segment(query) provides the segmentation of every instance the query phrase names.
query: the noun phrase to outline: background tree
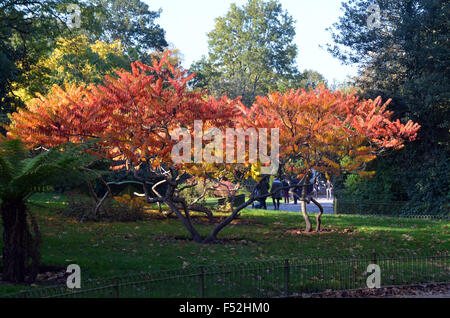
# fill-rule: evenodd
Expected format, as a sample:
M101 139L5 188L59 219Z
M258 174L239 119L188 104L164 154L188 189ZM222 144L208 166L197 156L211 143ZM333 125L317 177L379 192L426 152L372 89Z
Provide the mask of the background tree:
M114 69L123 65L122 61L126 56L129 61L140 59L149 61L151 50L159 50L167 45L164 36L164 31L154 22L159 16L159 11L151 11L148 6L141 1L112 1L94 0L88 1L56 0L20 0L9 0L0 2L0 63L2 71L0 75L0 123L8 122L6 114L23 105L22 97L30 98L36 92L47 93L46 89L55 84L61 84L62 77L91 80L101 72L109 73ZM80 9L81 28L68 28L68 22L70 15L69 5L78 5ZM121 41L122 47L118 49L116 41ZM56 63L55 58L63 58ZM37 70L37 65L43 66ZM58 68L52 70L49 66Z
M21 80L20 76L22 72L28 70L31 65L41 56L46 53L50 42L63 32L60 21L64 21L64 16L61 12L61 7L67 7L68 3L77 3L77 1L55 0L48 1L40 0L7 0L0 3L0 64L1 68L0 77L0 123L5 123L7 120L6 114L14 110L17 105L20 105L20 99L15 96L12 92L13 88L13 83Z
M225 94L231 98L242 96L243 103L249 108L257 95L263 95L276 88L279 81L289 79L298 72L295 65L295 60L297 53L297 46L292 43L295 35L294 20L281 6L277 1L250 0L242 7L232 4L229 11L225 16L217 18L214 30L209 33L209 55L191 66L191 71L201 74L197 82L197 86L210 90L216 97Z
M237 100L230 100L224 97L217 100L200 91L188 91L187 85L194 75L187 76L186 71L174 67L168 62L169 52L159 61L155 60L152 67L138 62L132 64L132 72L118 72L118 77L106 77L104 84L96 87L86 87L67 86L65 90L56 86L50 95L29 102L26 109L13 114L9 132L10 137L19 137L31 145L55 146L64 142L83 142L92 138L99 138L100 152L132 171L136 179L142 182L148 203L166 203L185 226L195 241L208 243L216 240L218 233L235 219L240 211L259 198L253 194L245 203L231 207L230 214L216 225L207 237L202 238L191 221L190 211L193 203L185 201L181 193L194 185L182 185L189 176L214 181L216 185L223 185L226 179L232 180L237 190L246 178L251 177L261 182L259 174L262 162L229 163L201 161L193 163L173 163L172 148L179 140L179 136L172 136L173 129L183 128L188 130L190 139L195 127L194 120L202 120L205 129L213 127L218 128L225 136L225 128L279 128L282 166L290 160L303 161L298 173L303 175L305 181L313 168L318 171L339 174L341 170L353 171L365 169L365 164L375 158L377 154L388 148L400 149L405 141L414 139L419 125L409 122L405 125L390 120L391 113L386 110L387 103L381 105L381 99L361 101L353 95L345 95L338 92L333 93L323 88L309 91L290 91L284 94L274 92L267 97L260 97L249 111ZM218 149L215 141L202 138L201 145L203 154L222 154L225 159L227 149ZM168 187L164 194L155 192L155 187L164 184ZM308 232L312 228L305 208L303 208ZM151 189L147 186L156 176L160 179ZM187 158L196 156L189 145ZM301 199L305 201L306 182L302 182L304 193ZM201 197L215 189L211 188L202 193ZM346 163L339 163L338 159L346 157ZM155 199L148 195L152 191L156 193ZM319 213L317 229L321 230Z
M57 40L55 49L48 55L44 56L34 65L30 66L29 70L21 74L24 81L18 82L13 84L13 94L18 97L23 101L27 101L35 97L35 93L46 95L53 85L64 85L64 83L71 83L79 85L85 83L100 84L103 80L105 75L111 75L120 69L128 69L130 65L130 59L125 55L125 50L119 40L112 43L107 43L98 41L91 43L86 36L81 34L74 37L62 37Z
M405 208L408 213L423 214L447 214L450 202L449 129L449 80L448 75L449 51L448 40L449 2L442 0L378 0L352 0L342 4L344 13L339 22L331 28L335 45L330 45L329 50L345 63L357 63L360 67L360 76L355 83L366 97L383 96L390 96L393 100L391 107L397 117L406 120L410 119L421 123L422 128L418 139L401 151L373 162L373 167L387 172L376 176L371 180L360 180L353 178L351 182L359 184L359 194L367 198L378 199L380 194L373 192L381 188L385 189L385 193L391 193L390 198L398 200L410 200ZM368 29L367 20L371 13L367 10L370 5L379 5L381 14L380 28Z
M149 52L153 50L160 50L168 46L168 44L165 39L165 32L155 21L161 15L161 10L152 11L147 4L140 0L91 0L95 11L93 18L101 27L97 38L108 43L119 40L128 51L129 55L144 62L148 62L151 60L142 60L147 57ZM89 26L83 26L84 28L89 29Z
M284 93L285 92L292 89L296 90L300 88L307 90L316 88L320 86L326 87L328 85L327 81L323 75L316 71L312 70L305 70L302 72L294 75L289 78L285 78L280 80L277 84L277 91Z
M166 203L186 226L195 240L200 241L200 235L193 228L187 208L184 217L178 209L184 208L184 202L180 197L181 190L176 188L185 180L182 173L167 169L172 165L171 150L175 143L170 134L174 128L188 128L192 130L194 121L199 120L212 127L233 127L237 110L234 106L238 102L223 98L217 100L201 92L193 92L187 89L187 84L193 76L186 76L187 71L175 68L168 62L170 51L159 62L155 59L153 67L137 62L132 64L132 72L123 71L117 73L118 77L106 77L103 85L87 87L73 84L63 88L55 86L46 97L40 96L27 103L27 109L22 109L12 115L8 135L13 138L20 137L30 146L44 146L49 147L68 142L79 143L95 138L100 139L98 152L113 161L114 168L127 168L143 186L147 201ZM168 195L153 200L151 194L156 188L150 189L148 185L161 178L166 182ZM214 170L214 166L208 166L210 172Z

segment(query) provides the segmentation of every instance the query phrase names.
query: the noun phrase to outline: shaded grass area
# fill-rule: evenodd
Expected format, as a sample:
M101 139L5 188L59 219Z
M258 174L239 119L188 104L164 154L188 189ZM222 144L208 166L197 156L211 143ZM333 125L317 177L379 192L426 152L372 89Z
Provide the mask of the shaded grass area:
M185 267L291 258L301 259L302 255L322 257L368 254L374 251L380 254L394 254L398 252L416 252L450 250L450 234L447 221L422 220L350 215L341 216L323 215L323 225L327 232L310 234L303 233L304 221L299 213L244 209L240 218L220 233L221 244L203 245L192 242L187 231L176 218L167 219L151 212L145 221L129 223L83 223L58 215L57 210L65 206L64 196L50 196L41 193L31 199L35 204L29 206L36 217L41 228L43 242L41 250L43 264L64 267L73 263L81 265L82 279L94 279L171 269L179 269ZM213 226L204 217L197 217L194 221L201 234L206 236ZM17 291L28 287L0 284L0 295Z

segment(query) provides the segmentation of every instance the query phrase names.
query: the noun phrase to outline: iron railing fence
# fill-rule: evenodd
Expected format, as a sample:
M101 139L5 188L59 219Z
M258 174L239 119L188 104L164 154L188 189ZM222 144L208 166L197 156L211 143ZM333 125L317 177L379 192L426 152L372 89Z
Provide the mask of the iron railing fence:
M425 219L439 219L450 220L450 214L427 215L423 215L409 214L404 212L404 207L407 205L408 201L387 202L383 202L347 200L336 198L334 200L334 214L352 214L374 216L386 216L410 218Z
M430 254L398 253L394 255L383 255L379 254L326 257L309 257L281 260L274 260L198 267L138 274L129 276L87 281L82 281L82 288L71 290L64 286L37 288L3 296L15 298L182 298L277 297L282 297L321 292L328 290L365 289L369 273L366 272L369 264L378 264L381 270L381 286L387 286L450 282L450 254L446 251Z

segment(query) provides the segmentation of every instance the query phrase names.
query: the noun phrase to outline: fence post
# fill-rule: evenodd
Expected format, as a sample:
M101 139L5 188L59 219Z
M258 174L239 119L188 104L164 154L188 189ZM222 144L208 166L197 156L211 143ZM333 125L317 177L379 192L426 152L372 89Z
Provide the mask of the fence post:
M338 200L336 196L334 198L334 214L337 215L338 213Z
M284 264L284 274L285 292L286 296L289 296L290 294L290 269L289 260L287 259L285 259Z
M200 296L201 298L205 298L205 279L204 267L202 266L200 266L200 275L199 273L200 279Z
M119 298L120 294L119 296L119 282L117 278L114 281L114 288L113 286L114 292L114 298Z
M375 250L372 255L372 264L377 264L377 256Z

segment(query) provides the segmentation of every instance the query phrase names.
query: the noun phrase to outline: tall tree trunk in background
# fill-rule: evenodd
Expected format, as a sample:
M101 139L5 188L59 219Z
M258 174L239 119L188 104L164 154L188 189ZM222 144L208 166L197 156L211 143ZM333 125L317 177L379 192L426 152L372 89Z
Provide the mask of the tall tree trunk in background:
M4 246L3 249L3 273L2 280L15 283L21 283L25 281L26 271L26 266L28 255L28 240L27 235L29 234L28 225L26 218L26 213L27 209L23 200L19 200L15 201L3 201L1 205L1 212L4 230L3 237Z

